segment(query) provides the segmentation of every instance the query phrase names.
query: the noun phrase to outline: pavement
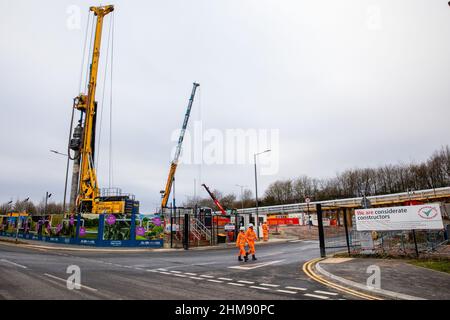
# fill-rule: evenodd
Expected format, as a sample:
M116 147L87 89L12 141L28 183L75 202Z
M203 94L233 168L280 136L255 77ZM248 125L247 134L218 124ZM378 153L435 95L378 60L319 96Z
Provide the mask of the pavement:
M36 248L52 250L74 251L105 252L113 252L117 253L121 252L125 253L136 252L154 252L177 251L185 250L182 248L140 248L130 247L126 248L122 247L100 247L77 245L64 244L51 242L46 242L37 240L23 239L19 239L18 244L23 246L27 246L31 248ZM230 243L220 244L213 246L191 246L188 250L211 250L222 249L235 248L235 242ZM257 241L257 246L278 243L295 242L299 238L287 238L283 239L277 238L272 238L267 241ZM0 236L0 242L15 243L15 239L11 237Z
M416 266L409 264L407 260L395 259L355 258L329 258L316 261L314 266L315 272L323 278L346 287L378 297L386 299L411 300L450 300L450 274ZM376 273L379 273L379 288L373 277L367 280Z
M144 299L157 300L161 299L186 300L232 299L237 300L340 300L360 299L353 295L327 286L315 281L302 271L302 266L309 260L318 258L320 254L317 241L292 240L256 246L258 260L246 263L237 261L237 252L235 247L217 248L206 250L157 250L136 252L128 251L127 255L123 252L79 251L37 247L0 241L0 299ZM81 290L68 290L66 281L71 274L67 273L69 266L79 266L81 273Z

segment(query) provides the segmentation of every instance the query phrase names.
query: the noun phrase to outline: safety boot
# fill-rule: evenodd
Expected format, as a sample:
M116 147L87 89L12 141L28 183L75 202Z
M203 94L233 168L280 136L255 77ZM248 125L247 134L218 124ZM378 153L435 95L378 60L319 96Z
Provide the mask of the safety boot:
M243 261L242 257L240 256L238 256L238 261Z
M248 255L245 255L244 257L244 261L247 262L248 260Z
M258 259L254 256L256 255L252 255L252 260L255 261Z

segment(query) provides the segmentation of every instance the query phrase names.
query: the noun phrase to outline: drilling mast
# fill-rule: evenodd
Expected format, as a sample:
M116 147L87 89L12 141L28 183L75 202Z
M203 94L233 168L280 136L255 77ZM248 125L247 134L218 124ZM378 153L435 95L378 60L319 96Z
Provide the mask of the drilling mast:
M105 16L114 11L114 5L108 5L106 6L90 7L90 11L96 16L96 24L92 55L90 63L88 90L87 94L81 93L74 100L74 109L81 111L78 123L73 132L73 137L70 141L69 148L74 151L74 159L71 194L71 211L83 213L130 213L138 210L138 202L130 195L121 194L120 188L113 191L109 190L102 195L99 188L94 162L96 127L97 102L95 99L99 66L103 24Z

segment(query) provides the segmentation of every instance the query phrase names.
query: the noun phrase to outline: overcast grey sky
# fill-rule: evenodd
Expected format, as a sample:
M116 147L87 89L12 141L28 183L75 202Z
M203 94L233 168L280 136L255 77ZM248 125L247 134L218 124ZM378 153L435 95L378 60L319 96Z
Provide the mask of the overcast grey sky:
M277 161L277 172L259 176L261 190L277 179L292 178L304 174L320 178L332 176L344 169L424 160L435 150L449 142L450 64L450 8L445 0L321 0L197 0L133 1L109 1L116 6L115 19L113 110L113 143L114 185L135 194L143 212L149 212L159 205L159 191L164 187L175 142L171 136L181 125L193 81L202 83L193 108L189 129L200 120L204 130L216 129L223 133L230 129L279 130L278 143L269 147L262 143L253 149L272 147L273 155L261 155L261 161ZM47 1L1 0L0 5L0 120L0 202L28 196L38 202L47 191L53 192L55 200L62 200L65 169L65 158L51 153L49 148L65 152L72 101L78 92L83 44L89 5L98 5L100 1ZM225 192L240 192L235 184L254 186L253 165L249 161L245 164L204 165L181 163L176 178L176 192L179 203L194 192L194 179ZM98 176L101 186L108 185L108 122L105 110ZM73 5L81 7L81 29L68 28ZM206 197L205 192L197 186L197 193ZM101 98L101 82L97 98Z

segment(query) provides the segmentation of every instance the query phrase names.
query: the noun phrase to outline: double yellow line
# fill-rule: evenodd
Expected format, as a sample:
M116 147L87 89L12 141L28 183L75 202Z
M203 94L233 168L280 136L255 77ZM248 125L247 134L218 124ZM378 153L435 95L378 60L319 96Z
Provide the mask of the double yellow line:
M307 276L320 283L327 286L343 292L363 299L370 300L384 300L378 297L367 294L347 288L332 282L331 282L316 274L313 270L314 265L323 258L317 258L319 259L314 259L307 262L303 265L303 270Z

